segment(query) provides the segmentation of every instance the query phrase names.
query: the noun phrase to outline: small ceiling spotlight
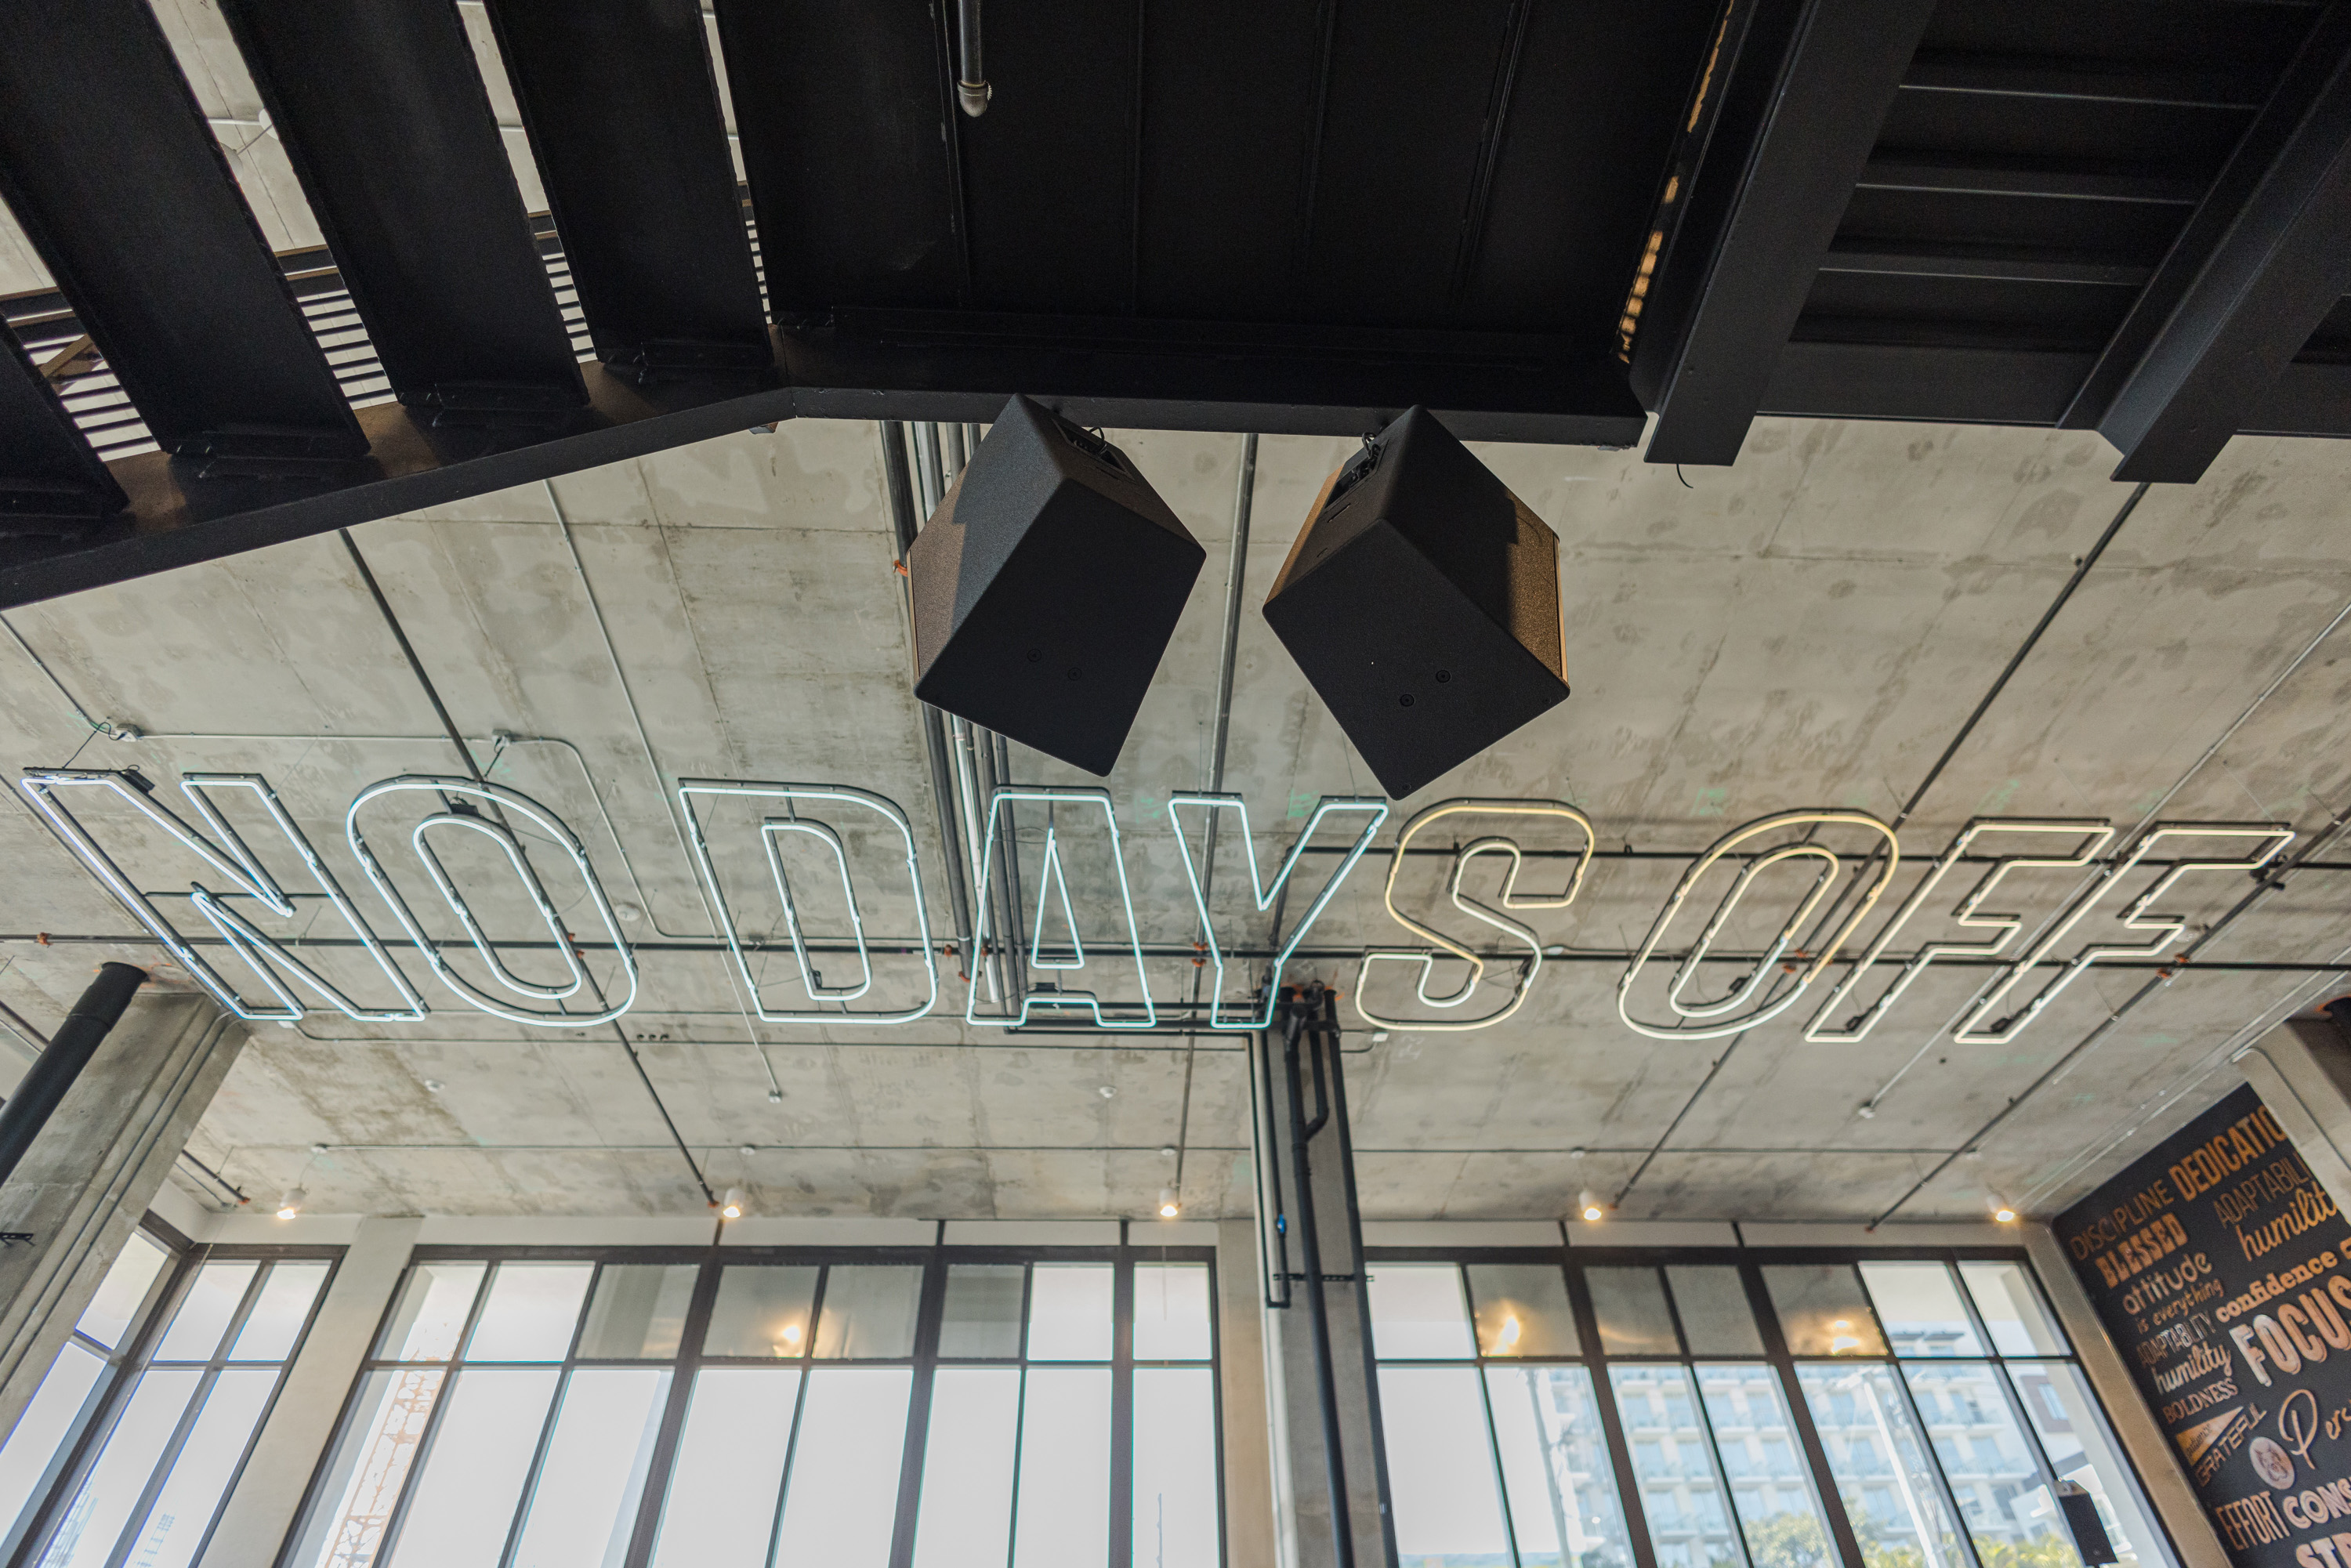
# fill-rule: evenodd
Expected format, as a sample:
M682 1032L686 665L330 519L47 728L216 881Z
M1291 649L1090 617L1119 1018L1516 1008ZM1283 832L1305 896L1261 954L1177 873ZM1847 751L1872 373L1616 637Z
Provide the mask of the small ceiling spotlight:
M277 1208L277 1217L281 1219L290 1219L296 1218L301 1211L307 1199L307 1191L302 1187L298 1186L287 1189L281 1197Z
M1205 550L1117 446L1028 398L1016 395L1006 404L967 466L906 553L915 643L916 697L1097 776L1111 773L1206 559Z
M727 1220L739 1219L747 1210L747 1194L744 1188L738 1186L728 1188L720 1207L721 1216Z
M1994 1222L2004 1225L2018 1223L2020 1216L2016 1208L2007 1201L1994 1194L1988 1200L1988 1207Z
M1578 1200L1578 1210L1583 1219L1588 1222L1599 1222L1604 1218L1607 1207L1593 1190L1587 1187L1580 1193Z
M1416 406L1382 430L1326 481L1264 605L1264 618L1389 796L1403 798L1486 749L1567 698L1557 535L1426 409Z
M1160 1218L1172 1219L1178 1217L1181 1211L1180 1201L1176 1188L1169 1186L1160 1189L1157 1208Z

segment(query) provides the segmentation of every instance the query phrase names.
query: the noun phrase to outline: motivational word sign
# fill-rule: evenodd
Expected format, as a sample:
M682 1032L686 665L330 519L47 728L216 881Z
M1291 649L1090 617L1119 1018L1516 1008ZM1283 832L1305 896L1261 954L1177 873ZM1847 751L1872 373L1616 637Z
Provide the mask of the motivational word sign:
M2053 1228L2165 1433L2176 1444L2196 1490L2234 1562L2244 1568L2351 1568L2351 1229L2250 1086L2238 1090L2059 1218Z

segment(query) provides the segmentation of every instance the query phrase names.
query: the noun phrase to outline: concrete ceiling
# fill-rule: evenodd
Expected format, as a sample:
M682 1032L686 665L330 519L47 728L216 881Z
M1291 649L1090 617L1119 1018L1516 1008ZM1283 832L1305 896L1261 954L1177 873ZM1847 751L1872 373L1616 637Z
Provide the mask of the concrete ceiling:
M1622 452L1491 445L1480 453L1560 534L1573 698L1394 811L1458 796L1563 798L1591 814L1604 849L1697 852L1742 821L1800 806L1897 812L2129 495L2088 434L1763 420L1736 470L1675 474ZM557 518L560 503L662 775L853 783L902 802L925 854L934 935L950 935L872 425L800 421L358 529L356 537L462 731L516 735L493 772L569 821L639 943L709 936L709 919ZM1365 1213L1377 1218L1553 1217L1592 1186L1634 1218L1866 1218L1896 1201L2147 981L2147 972L2093 969L2007 1045L1955 1046L1947 1027L1986 972L1932 968L1861 1044L1803 1043L1819 992L1735 1042L1644 1040L1617 1019L1618 962L1583 960L1550 962L1516 1018L1481 1032L1371 1031L1346 1003L1353 1127ZM1882 913L1971 815L2285 821L2308 831L2351 802L2351 759L2339 741L2351 632L2314 643L2351 603L2351 445L2240 438L2202 484L2151 491L1901 831L1905 862ZM753 1040L723 955L645 951L640 1000L622 1024L712 1185L747 1184L760 1213L984 1218L1144 1214L1181 1160L1189 1216L1246 1211L1247 1084L1236 1038L1019 1036L962 1026L951 971L940 1016L896 1030L762 1024ZM342 808L359 787L400 773L459 771L425 699L332 536L11 612L13 625L94 719L139 727L136 742L97 737L14 643L0 642L0 753L10 765L265 773L381 930L392 930L342 843ZM257 1199L300 1177L319 1212L697 1214L705 1200L611 1030L528 1030L466 1009L412 965L435 1011L422 1023L261 1025L192 1146ZM2036 1212L2056 1209L2236 1082L2226 1055L2264 1020L2322 992L2324 975L2190 970L2128 1015L1902 1212L1975 1218L1994 1190ZM1145 938L1182 945L1194 932L1162 800L1204 781L1238 437L1112 432L1208 550L1209 562L1113 779ZM1250 800L1268 866L1296 831L1292 802L1377 789L1256 612L1313 493L1346 443L1268 437L1261 453L1227 785ZM42 945L29 936L133 929L27 810L0 810L1 999L49 1026L102 956L154 961L152 943ZM1670 859L1598 861L1571 909L1529 916L1546 943L1607 951L1637 946L1683 867ZM2338 873L2312 872L2230 929L2207 957L2329 961L2351 944ZM1364 863L1310 940L1324 948L1396 944L1376 861ZM114 810L87 818L150 889L183 889L201 868ZM878 938L912 935L883 837L842 817ZM1061 819L1091 956L1103 962L1106 865ZM2074 873L2028 873L1994 901L2038 924L2060 904ZM1723 939L1750 946L1800 892L1783 867ZM2208 922L2247 885L2236 873L2187 883L2164 906ZM749 817L712 827L730 878L758 871ZM1906 939L1971 939L1946 913L1972 881L1957 876ZM2077 928L2081 940L2136 941L2114 918L2145 872ZM386 804L380 844L415 897L425 889ZM776 931L773 894L729 881L747 929ZM549 891L582 936L594 919L550 852ZM1016 746L1019 783L1094 782ZM1446 861L1416 863L1401 894L1434 911ZM367 998L390 991L347 951L319 961ZM484 894L485 918L528 936L528 909ZM913 969L891 956L871 999L905 995ZM761 965L771 1002L789 1000L789 954ZM1155 995L1184 995L1189 964L1155 967ZM1294 967L1354 992L1352 960ZM1528 828L1529 847L1574 848L1577 835Z

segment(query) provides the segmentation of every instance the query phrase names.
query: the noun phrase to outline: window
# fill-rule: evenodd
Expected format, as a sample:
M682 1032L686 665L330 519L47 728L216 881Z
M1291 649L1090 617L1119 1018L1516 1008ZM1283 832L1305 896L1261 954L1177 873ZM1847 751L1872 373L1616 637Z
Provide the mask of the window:
M1610 1261L1565 1267L1561 1257L1468 1262L1373 1258L1369 1292L1399 1554L1409 1568L1837 1568L1845 1539L1865 1568L2081 1568L2054 1502L2057 1482L2074 1481L2093 1493L2121 1562L2134 1568L2176 1568L2176 1561L2024 1261L2012 1258L1842 1260L1728 1255L1650 1266ZM1519 1413L1536 1377L1566 1395L1543 1419Z
M47 1568L100 1568L128 1562L144 1568L184 1568L199 1555L304 1335L332 1267L327 1257L233 1255L216 1250L175 1274L162 1312L142 1312L162 1263L162 1249L136 1237L104 1284L0 1458L13 1492L41 1500L36 1507L19 1503L15 1562ZM81 1420L59 1418L79 1392ZM22 1483L38 1462L41 1481L27 1491Z
M420 1255L389 1313L285 1560L288 1568L606 1568L820 1563L831 1568L987 1563L1034 1568L1112 1562L1218 1568L1222 1537L1210 1268L1207 1255L1171 1249L1029 1256L963 1250L816 1258L744 1249L720 1257Z

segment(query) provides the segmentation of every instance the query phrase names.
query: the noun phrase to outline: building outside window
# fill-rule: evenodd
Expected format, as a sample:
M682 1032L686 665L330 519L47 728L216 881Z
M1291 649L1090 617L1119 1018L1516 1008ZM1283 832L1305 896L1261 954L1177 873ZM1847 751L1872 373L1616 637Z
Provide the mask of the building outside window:
M282 1562L289 1568L694 1568L718 1563L821 1563L828 1568L1111 1565L1217 1568L1222 1540L1211 1265L1207 1249L1133 1249L807 1253L729 1249L726 1254L422 1249L395 1297Z
M2055 1503L2060 1482L2087 1489L2126 1568L2177 1568L2177 1561L2027 1264L2020 1256L1948 1255L1901 1260L1770 1260L1696 1253L1656 1263L1625 1252L1597 1261L1473 1261L1373 1253L1368 1287L1399 1556L1406 1568L1818 1568L1856 1559L1865 1568L2081 1568Z

